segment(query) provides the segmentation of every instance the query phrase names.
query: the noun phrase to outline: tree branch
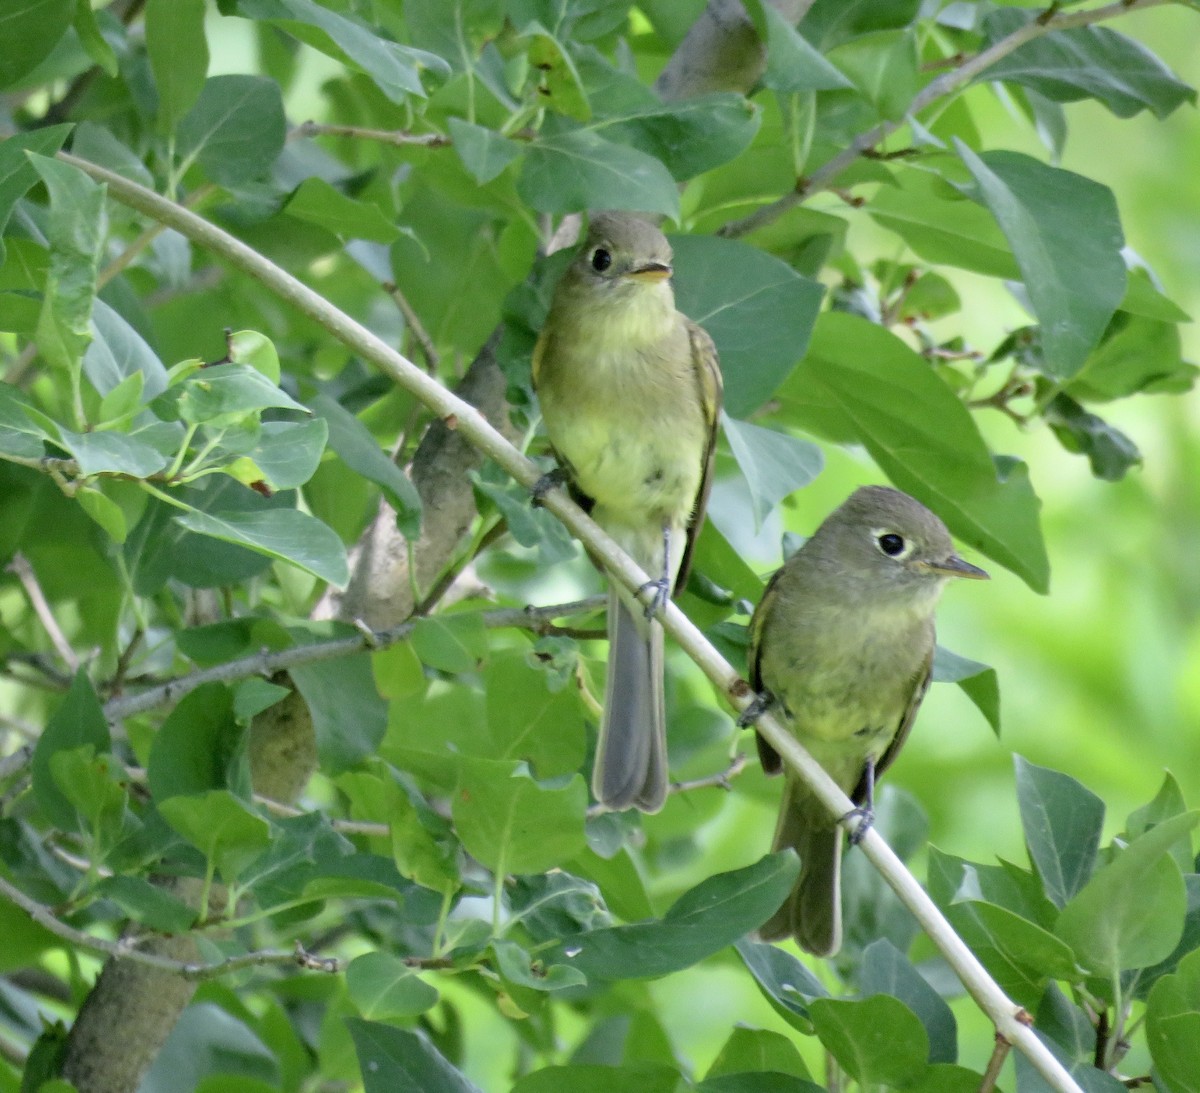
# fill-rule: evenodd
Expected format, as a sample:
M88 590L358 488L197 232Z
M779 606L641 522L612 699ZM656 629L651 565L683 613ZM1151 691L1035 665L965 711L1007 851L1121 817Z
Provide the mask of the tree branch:
M383 631L362 630L356 634L274 652L260 652L197 671L165 682L135 695L125 695L111 699L104 706L105 716L114 722L178 700L201 685L211 682L229 682L255 675L267 677L296 665L343 657L356 653L386 648L409 637L418 620L413 620ZM586 613L599 609L606 601L604 596L598 595L564 604L497 609L482 614L483 625L489 629L526 629L541 634L559 632L550 619Z
M118 200L173 227L200 245L209 248L300 310L425 403L451 429L500 466L513 479L531 490L540 476L539 468L512 446L474 407L458 398L383 341L292 276L237 239L185 209L124 178L87 161L61 152L59 157L108 185L110 193ZM1028 1015L1005 995L876 830L868 831L859 846L915 917L1001 1035L1020 1050L1054 1089L1066 1093L1080 1093L1079 1087L1028 1026ZM547 492L541 501L606 569L611 576L636 595L651 584L649 576L558 487ZM662 624L737 711L747 707L755 693L673 602L661 612ZM833 816L844 817L852 812L853 803L778 719L768 713L757 722L757 729L813 791Z
M883 122L853 139L846 148L798 183L795 189L743 218L726 223L717 234L728 237L739 237L769 224L817 192L830 188L836 178L858 159L906 123L907 118L915 115L934 102L962 88L999 61L1023 45L1054 31L1084 27L1135 11L1174 2L1176 0L1117 0L1102 7L1083 11L1057 12L1045 18L1036 18L979 53L964 60L960 66L930 82L916 94L903 119Z

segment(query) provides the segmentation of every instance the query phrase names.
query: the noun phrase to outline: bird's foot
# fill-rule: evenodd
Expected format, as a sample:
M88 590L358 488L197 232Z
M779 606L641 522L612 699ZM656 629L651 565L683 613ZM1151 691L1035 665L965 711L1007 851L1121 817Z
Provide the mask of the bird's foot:
M644 615L648 619L660 614L665 608L670 598L670 588L671 582L668 577L664 576L653 580L648 581L637 589L639 598L648 593L652 593L645 605Z
M736 722L738 729L744 729L753 726L763 714L769 711L775 703L775 698L768 690L764 690L757 694L750 704L740 713Z
M562 466L557 466L541 476L533 486L531 491L532 495L532 505L536 508L542 505L545 495L553 488L565 485L568 481L568 474Z
M854 808L841 817L839 822L844 824L854 820L858 821L849 834L849 841L852 846L857 846L875 823L875 814L873 808L869 805L865 805Z

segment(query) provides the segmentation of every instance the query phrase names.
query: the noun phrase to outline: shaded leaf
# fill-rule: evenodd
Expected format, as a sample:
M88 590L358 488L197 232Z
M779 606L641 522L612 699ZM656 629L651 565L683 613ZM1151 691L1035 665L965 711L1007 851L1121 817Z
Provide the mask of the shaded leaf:
M95 692L85 671L81 669L75 675L65 698L48 722L35 747L31 764L33 791L39 806L55 826L65 830L76 830L78 826L76 809L54 779L51 763L54 755L85 747L93 750L93 754L107 753L111 747L108 724Z
M1178 79L1161 60L1144 45L1109 28L1092 26L1058 30L1023 44L988 68L979 78L986 81L1001 80L1021 84L1056 102L1071 102L1094 97L1119 117L1130 117L1143 110L1149 110L1158 118L1164 118L1185 102L1196 102L1196 91ZM1035 17L1037 13L1005 8L990 11L982 21L987 45L1008 36Z
M195 103L204 86L209 62L209 53L204 30L205 0L148 0L144 16L146 49L158 94L157 126L160 133L171 134L180 120Z
M195 509L176 515L175 522L188 530L241 546L262 555L292 564L335 586L343 587L350 577L345 549L340 539L329 527L307 514L294 509L279 508L260 511L224 511L206 512Z
M177 132L177 152L185 168L193 161L198 161L212 180L222 185L231 186L265 176L284 146L286 126L280 88L273 80L251 75L229 74L207 79L194 106L180 121Z
M1051 375L1065 380L1079 372L1125 294L1126 268L1121 255L1124 239L1113 194L1105 186L1077 174L1047 166L1019 153L997 152L978 156L959 140L955 147L977 182L981 199L995 216L1017 260L1033 311L1041 324L1041 339L1045 363Z
M780 501L813 480L820 472L824 464L824 454L817 445L781 432L723 416L722 425L732 452L747 482L756 531L761 529L764 520Z
M449 1063L422 1033L350 1017L346 1022L353 1039L362 1074L365 1093L482 1093L479 1089Z
M1095 864L1105 809L1102 801L1075 779L1063 773L1038 766L1018 755L1014 757L1018 800L1026 844L1047 896L1061 909L1087 882Z

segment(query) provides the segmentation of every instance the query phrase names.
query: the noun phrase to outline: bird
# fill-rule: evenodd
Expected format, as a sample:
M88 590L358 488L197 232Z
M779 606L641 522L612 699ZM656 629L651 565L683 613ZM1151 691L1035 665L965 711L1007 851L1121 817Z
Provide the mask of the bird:
M548 439L574 496L593 518L652 578L654 597L648 608L616 581L609 580L607 630L609 642L607 681L592 780L592 793L605 810L655 812L663 807L668 789L662 625L653 615L686 580L695 542L703 520L711 482L723 387L716 348L707 331L677 310L671 283L673 251L659 227L630 212L607 211L592 215L584 242L557 285L533 354L532 377Z
M870 485L856 490L773 575L749 623L749 675L758 697L739 722L751 724L763 708L777 707L790 731L855 804L859 822L850 840L855 843L872 823L874 785L902 748L930 682L935 645L935 610L944 587L952 578L987 579L988 573L958 556L943 520L921 503L898 489ZM842 943L840 872L843 827L797 775L788 770L772 850L797 849L802 870L786 901L758 932L767 941L793 937L803 950L823 958L836 954ZM763 771L777 775L784 768L779 754L760 733L756 738Z

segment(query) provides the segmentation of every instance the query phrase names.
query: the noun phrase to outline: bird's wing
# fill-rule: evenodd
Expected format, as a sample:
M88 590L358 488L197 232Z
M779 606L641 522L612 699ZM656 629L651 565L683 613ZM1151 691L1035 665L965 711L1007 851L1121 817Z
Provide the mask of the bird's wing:
M906 740L931 681L934 645L931 640L929 653L918 672L914 675L912 693L890 744L875 766L874 779L878 780L895 759ZM867 791L867 777L865 770L851 797L856 805L864 803Z
M785 569L781 567L772 576L765 587L764 592L751 620L749 629L748 664L750 681L756 693L761 695L764 688L761 669L761 639L767 617L774 609L779 580ZM756 733L756 742L761 765L765 774L772 775L780 773L783 766L781 757L774 747L760 734Z
M689 337L694 374L708 429L707 441L703 455L703 475L693 508L688 528L687 541L674 587L680 591L686 584L696 540L702 525L711 486L723 393L723 384L716 347L711 337L702 327L690 320L685 320Z

